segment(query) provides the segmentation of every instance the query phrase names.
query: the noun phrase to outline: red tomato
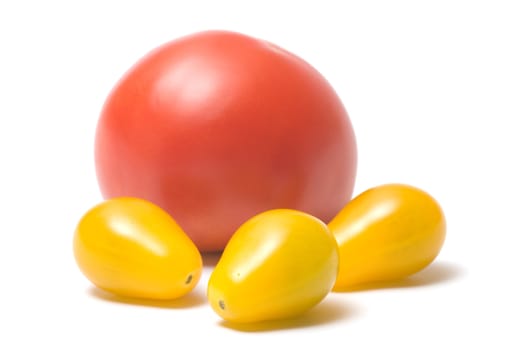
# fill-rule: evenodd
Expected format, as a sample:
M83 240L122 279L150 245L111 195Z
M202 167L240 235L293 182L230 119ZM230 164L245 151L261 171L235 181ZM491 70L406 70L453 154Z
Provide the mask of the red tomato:
M274 208L288 208L301 210L328 222L350 199L356 174L356 145L353 130L345 108L327 81L310 65L298 57L268 42L236 33L220 31L206 31L174 40L150 52L127 72L110 94L105 104L98 124L95 149L97 176L104 197L131 196L147 199L168 211L202 251L221 250L240 224L256 214Z

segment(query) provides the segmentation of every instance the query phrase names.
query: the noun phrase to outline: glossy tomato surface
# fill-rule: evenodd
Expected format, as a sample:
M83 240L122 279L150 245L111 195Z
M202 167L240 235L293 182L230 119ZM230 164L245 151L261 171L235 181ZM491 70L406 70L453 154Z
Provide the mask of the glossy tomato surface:
M74 240L74 256L79 267L85 276L99 288L124 297L164 300L178 298L190 292L199 281L202 269L202 260L198 249L172 218L165 212L154 204L138 198L120 197L105 201L90 209L80 220L75 231Z
M446 234L446 220L439 203L428 193L418 188L403 184L387 184L372 188L362 193L349 202L328 225L339 245L340 267L334 290L352 289L364 284L397 280L417 272L429 265L438 255L443 245Z
M131 196L147 199L169 212L202 251L222 250L229 238L243 222L258 213L275 208L290 208L304 211L327 222L347 203L352 193L356 170L356 145L353 130L345 108L328 82L310 65L298 57L268 42L232 32L208 31L187 36L170 42L150 52L126 73L107 98L98 124L95 149L97 176L104 197Z
M315 306L331 291L337 275L339 260L337 242L325 223L310 215L295 210L277 209L259 214L244 223L234 234L225 249L209 280L207 294L210 304L215 312L226 320L235 323L250 323L295 317Z

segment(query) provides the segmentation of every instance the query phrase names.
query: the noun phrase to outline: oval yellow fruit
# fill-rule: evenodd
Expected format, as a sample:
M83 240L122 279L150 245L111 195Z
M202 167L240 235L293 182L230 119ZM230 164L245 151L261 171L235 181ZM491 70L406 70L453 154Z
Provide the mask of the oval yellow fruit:
M111 199L101 203L90 210L81 218L74 235L74 253L78 266L86 277L99 288L126 297L153 299L161 300L178 298L190 292L197 283L201 275L202 267L201 255L196 247L173 219L163 210L150 202L137 198L123 197Z
M246 323L282 319L296 316L306 311L321 301L331 291L337 274L338 266L338 248L335 239L323 222L309 214L289 209L275 209L257 215L246 222L234 233L227 245L216 267L211 274L208 286L208 299L214 311L226 320L237 323Z
M388 184L369 189L350 201L328 225L339 245L340 267L334 290L347 290L363 284L396 280L417 272L431 263L440 252L445 238L446 230L445 218L442 209L435 199L425 192L417 188L401 184Z

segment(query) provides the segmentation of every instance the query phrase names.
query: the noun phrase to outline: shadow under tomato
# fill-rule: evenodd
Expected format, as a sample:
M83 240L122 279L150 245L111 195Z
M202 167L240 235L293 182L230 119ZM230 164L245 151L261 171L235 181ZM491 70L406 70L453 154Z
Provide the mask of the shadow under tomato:
M178 309L190 308L199 306L205 304L207 301L206 297L201 293L195 290L177 299L169 300L157 300L133 298L125 297L116 295L97 288L93 286L88 289L87 293L93 297L108 302L126 304L140 306L161 308Z
M365 291L377 289L405 288L422 287L445 283L452 281L460 277L463 273L462 269L458 266L450 263L442 262L435 262L423 270L415 274L401 280L385 282L370 283L351 287L346 289L335 290L334 292L340 293Z
M212 252L202 253L203 266L207 267L215 267L219 260L222 254L222 250L217 252Z
M305 313L294 318L282 320L269 321L245 324L239 324L223 320L218 322L220 326L234 330L244 332L262 332L277 331L298 328L305 328L334 323L343 320L347 320L358 313L356 309L351 307L348 303L343 303L336 300L327 298L317 306Z

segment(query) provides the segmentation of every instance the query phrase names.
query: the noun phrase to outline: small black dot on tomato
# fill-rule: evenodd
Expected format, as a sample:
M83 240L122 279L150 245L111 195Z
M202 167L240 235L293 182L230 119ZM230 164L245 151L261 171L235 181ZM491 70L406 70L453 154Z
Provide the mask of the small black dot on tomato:
M218 305L219 303L219 307L223 310L225 310L225 304L223 300L219 300Z
M185 284L189 284L192 280L193 278L192 274L190 275L188 275L187 280L186 278Z

